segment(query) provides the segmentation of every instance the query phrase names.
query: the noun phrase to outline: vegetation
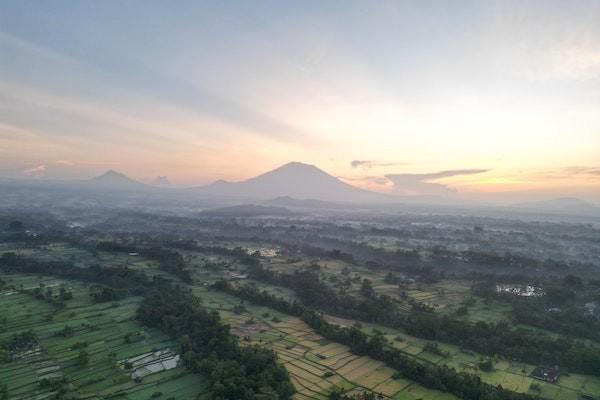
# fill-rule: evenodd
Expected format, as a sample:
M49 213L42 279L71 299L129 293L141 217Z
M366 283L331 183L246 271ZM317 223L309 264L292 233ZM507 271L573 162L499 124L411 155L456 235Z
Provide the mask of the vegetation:
M218 399L289 398L293 392L293 387L290 382L285 369L278 365L274 354L270 351L259 348L240 348L237 343L237 339L230 334L227 327L221 324L218 314L207 312L195 297L166 281L155 277L150 281L144 274L125 268L104 268L96 267L84 269L76 267L70 263L45 263L17 256L12 253L4 253L0 259L0 269L6 272L38 273L107 284L115 287L104 287L100 295L96 293L93 297L98 301L111 300L132 293L145 296L138 312L139 319L146 325L160 329L179 340L184 362L192 371L205 373L211 380L210 398ZM25 332L15 336L5 345L8 350L33 347L35 337L32 332ZM86 366L90 358L85 350L80 350L77 360L78 365ZM72 326L66 325L56 334L63 337L71 337L74 333Z
M276 363L276 358L273 352L256 346L240 348L236 339L230 335L228 327L222 324L217 313L206 311L194 296L178 291L153 291L146 296L138 311L138 317L144 324L163 330L179 340L180 348L185 364L190 370L204 373L211 379L211 397L215 399L248 399L271 398L288 399L294 391L285 369Z
M473 324L450 315L440 315L423 306L414 303L410 311L400 310L396 302L387 295L374 295L368 281L363 281L361 288L364 299L357 299L351 296L337 293L312 271L297 271L292 274L275 273L260 266L255 266L249 269L251 276L256 279L283 285L292 288L306 306L315 308L343 317L377 323L387 326L404 329L407 333L421 338L454 344L490 356L499 355L529 363L549 365L560 364L573 371L587 374L600 375L600 347L590 346L582 342L557 338L538 332L515 330L505 321L494 323L478 322Z
M283 312L300 314L303 320L318 333L327 339L347 345L354 354L365 355L384 362L391 367L397 369L403 377L413 380L429 388L448 392L466 400L533 399L534 397L524 394L517 393L483 383L479 378L471 374L459 373L447 367L421 363L408 357L398 350L388 346L381 336L370 337L355 327L346 328L330 324L321 316L317 312L311 311L296 303L289 303L282 299L278 299L264 291L259 293L255 288L246 286L241 289L236 289L223 282L219 282L214 287L218 289L226 290L235 295L248 300L271 307Z

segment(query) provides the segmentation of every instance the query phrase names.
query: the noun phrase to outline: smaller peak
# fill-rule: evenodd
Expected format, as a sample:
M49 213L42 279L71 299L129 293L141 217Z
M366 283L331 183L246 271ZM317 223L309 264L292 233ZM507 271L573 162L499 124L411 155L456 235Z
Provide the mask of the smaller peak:
M167 177L168 176L158 176L154 179L153 183L154 185L161 186L171 186L171 183Z
M135 182L130 178L124 174L111 169L109 169L104 173L91 179L91 181L96 182L131 182Z
M121 173L114 170L114 169L110 169L101 175L99 176L125 176L125 175Z

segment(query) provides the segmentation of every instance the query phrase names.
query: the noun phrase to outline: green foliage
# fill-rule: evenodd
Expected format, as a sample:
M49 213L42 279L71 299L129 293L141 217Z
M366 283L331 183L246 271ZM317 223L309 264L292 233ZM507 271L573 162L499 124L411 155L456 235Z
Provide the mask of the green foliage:
M16 232L23 231L24 229L24 224L20 221L14 220L16 221L12 221L8 224L7 228L9 231Z
M89 361L89 357L88 353L84 350L81 350L78 355L77 360L77 365L81 367L83 367L87 366Z
M256 266L248 269L252 278L292 288L300 300L301 304L293 303L292 309L282 303L274 296L260 293L255 289L248 287L241 287L235 290L242 298L255 299L263 302L272 303L274 308L280 307L283 312L299 315L298 308L314 308L341 317L380 324L405 331L410 335L429 340L449 343L493 357L498 354L508 358L534 364L559 365L584 374L600 375L600 348L587 345L582 342L555 338L545 333L513 330L511 325L504 321L494 323L478 322L474 324L452 315L440 315L421 303L412 302L410 311L401 310L396 302L390 296L373 294L362 299L338 293L321 280L318 275L310 271L301 271L290 274L273 272L260 266ZM371 285L363 281L364 288Z
M462 372L457 372L453 369L444 366L422 363L407 356L399 350L389 346L382 335L369 336L355 327L345 327L329 324L318 312L312 311L299 304L290 302L248 285L234 288L221 282L218 287L246 300L262 305L272 307L280 311L299 316L312 328L326 339L347 345L353 353L360 355L367 355L373 358L384 362L391 367L400 371L396 378L404 377L415 381L429 388L451 393L460 398L471 400L531 400L533 397L483 383L478 376ZM334 397L341 399L345 397Z
M185 365L193 371L204 373L211 381L211 399L233 399L246 400L262 398L262 394L267 387L276 394L279 399L288 399L294 391L286 370L276 362L276 356L272 351L254 346L240 348L235 337L230 334L228 326L221 323L218 313L206 311L197 298L187 292L172 290L148 293L138 311L138 319L146 325L160 329L179 339L182 356Z
M493 363L491 359L490 358L486 358L486 359L480 361L478 364L479 369L486 372L490 372L493 371Z
M13 335L3 346L4 349L11 352L28 350L34 347L38 344L38 340L36 334L32 330L27 330Z
M232 310L235 314L241 314L247 311L247 310L245 306L241 304L238 304L234 306Z
M75 330L70 326L69 325L65 325L60 331L56 332L55 336L69 337L73 336L75 334Z

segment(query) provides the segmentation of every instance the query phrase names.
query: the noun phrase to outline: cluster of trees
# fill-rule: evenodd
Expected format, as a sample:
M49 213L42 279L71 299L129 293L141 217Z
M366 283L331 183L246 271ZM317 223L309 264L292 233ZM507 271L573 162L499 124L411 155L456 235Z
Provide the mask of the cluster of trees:
M276 356L272 351L256 347L241 348L227 326L221 323L217 312L208 312L192 294L160 277L149 278L143 273L124 267L102 267L79 268L68 262L48 262L22 257L12 253L4 253L0 258L0 270L9 273L30 273L51 275L69 279L81 280L105 285L99 293L98 299L112 300L123 295L137 295L145 297L138 311L138 318L146 325L160 329L179 340L183 361L193 371L204 372L211 381L211 398L216 399L234 399L238 400L263 399L288 399L293 393L293 387L285 369L277 363ZM4 347L8 351L26 349L37 344L34 332L27 331L14 336ZM87 363L88 354L82 349L77 359L80 366ZM66 336L73 330L66 325L58 334Z
M346 328L330 324L317 312L310 310L298 303L290 302L249 285L237 288L230 285L223 280L213 284L214 288L227 291L243 299L259 304L271 307L285 313L299 316L318 333L329 340L341 343L350 347L350 351L356 354L365 355L384 362L391 367L399 370L399 377L404 377L415 381L429 388L451 393L466 400L530 400L536 398L526 394L521 394L482 382L479 377L470 374L457 372L453 369L443 366L421 362L407 356L400 351L390 346L382 335L369 336L355 327ZM352 399L345 396L340 393L336 393L334 399ZM375 395L366 393L364 399L375 399Z
M136 253L144 257L157 262L160 269L170 273L180 278L184 283L192 283L192 271L188 268L181 254L176 251L162 247L158 245L145 246L136 244L125 244L114 241L103 241L96 244L96 249L109 252L113 252Z
M45 287L41 283L40 286L30 290L25 291L28 293L35 297L35 298L57 306L58 307L62 308L65 306L65 302L73 298L72 292L68 290L64 287L60 287L57 295L55 295L52 287Z
M493 323L479 322L472 324L447 315L441 316L437 314L424 312L411 312L402 321L402 327L407 333L422 338L450 343L490 356L498 354L510 359L515 359L534 364L553 365L560 365L574 372L596 375L600 375L600 348L579 341L553 337L546 334L523 329L518 330L512 329L510 323L503 321Z
M1 346L6 350L10 352L21 351L28 350L37 346L38 340L36 335L31 329L26 331L20 332L12 335L10 339Z
M276 362L276 356L272 351L255 346L241 348L238 344L237 339L230 334L228 327L221 322L218 313L207 311L194 296L183 291L157 291L147 294L138 311L138 318L146 325L157 328L168 333L179 341L182 358L186 366L193 371L204 373L211 380L211 397L215 399L288 399L294 391L286 370Z
M342 391L334 390L328 395L328 400L381 400L385 398L382 395L374 393L370 391L363 391L359 393L351 394L347 394Z
M600 318L587 310L584 304L595 301L600 302L600 286L593 280L586 283L580 277L568 275L561 279L554 279L546 281L544 285L544 296L518 296L511 294L497 291L496 286L499 282L493 278L489 278L474 285L473 293L485 298L499 300L511 304L513 308L512 318L515 323L530 325L543 329L575 337L589 339L600 342Z
M449 343L490 356L501 355L507 358L535 364L554 365L558 364L573 371L587 374L600 375L600 348L588 345L583 342L552 337L544 333L527 330L514 330L507 322L489 323L484 322L470 323L454 316L437 314L426 308L414 305L409 312L400 310L396 301L388 296L372 294L361 299L337 293L320 279L317 274L311 271L303 271L290 274L276 273L259 266L247 269L253 278L292 288L304 305L331 313L343 317L377 323L404 330L411 335L431 340Z
M111 301L130 296L142 296L150 286L159 286L169 284L165 279L157 276L150 278L138 271L125 267L102 267L95 265L85 268L79 268L69 261L43 261L21 256L11 252L5 252L0 257L0 270L7 273L45 274L63 278L95 283L104 285L92 294L97 301Z
M443 366L419 362L404 355L401 351L389 346L381 335L370 336L354 327L347 328L327 323L322 316L314 312L307 312L301 318L318 333L326 338L349 346L352 352L361 355L367 355L373 358L384 362L391 367L397 369L402 377L415 381L429 388L451 393L462 399L471 400L527 400L536 398L527 394L517 393L503 388L499 385L493 386L482 382L478 376L466 373L457 372L453 369Z
M31 237L26 233L24 224L20 221L14 220L6 224L5 229L0 228L0 237L3 241L8 242L30 242Z
M575 337L586 338L600 342L600 319L597 317L587 312L581 307L576 308L572 307L563 307L556 309L543 309L537 306L528 304L523 301L514 305L512 315L514 322L519 323L526 324L547 330Z

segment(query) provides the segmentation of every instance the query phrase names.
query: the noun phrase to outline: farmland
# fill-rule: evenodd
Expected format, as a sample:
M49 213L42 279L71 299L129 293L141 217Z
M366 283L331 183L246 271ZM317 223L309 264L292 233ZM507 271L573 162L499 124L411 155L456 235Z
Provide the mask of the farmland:
M232 331L236 334L247 344L259 344L274 350L283 364L290 374L297 391L295 399L326 399L328 394L335 388L342 389L350 393L367 390L382 394L384 398L400 400L424 399L455 400L454 396L430 390L410 381L400 378L394 378L396 371L369 357L352 354L347 347L324 339L298 318L288 316L268 308L245 304L246 311L238 314L232 310L240 301L226 294L196 288L194 292L204 299L205 305L219 311L221 315L232 327Z
M230 271L243 272L244 268L230 259L196 252L185 252L185 257L194 268L196 294L211 308L217 309L227 323L231 324L233 333L243 338L247 335L251 343L258 343L274 350L287 368L298 391L298 397L324 398L334 387L350 392L358 390L372 390L381 393L389 398L410 398L411 394L433 399L448 395L435 392L428 394L428 390L413 382L391 378L394 374L391 369L373 360L358 369L361 360L369 358L350 354L345 346L328 342L317 335L299 319L264 308L245 304L246 311L240 315L231 311L240 300L205 288L203 282L224 278L235 282L240 280L231 276ZM535 381L529 375L535 366L497 358L493 360L493 371L481 371L478 366L484 356L442 343L436 343L442 355L429 352L425 349L429 341L417 338L400 331L374 324L360 323L361 330L371 335L383 333L389 344L422 362L444 365L480 376L484 381L494 385L500 384L514 391L537 394L549 399L577 399L580 393L594 393L600 386L599 378L573 374L562 377L558 385ZM76 255L81 266L88 266L98 261L107 265L127 265L131 268L157 275L168 276L165 272L159 270L156 263L138 256L101 252L94 255L86 251L62 245L51 245L39 250L17 250L35 257L48 257L54 259L68 259ZM469 292L462 282L443 281L435 285L411 284L406 285L409 296L417 301L438 305L448 299L446 306L439 307L450 312L456 307L451 300L463 300ZM489 321L502 318L509 310L500 304L477 302L469 309L469 319ZM350 268L350 273L360 275L365 270L330 260L324 260L321 272L325 277L340 273L345 268ZM294 292L289 289L250 280L245 280L275 295L290 300L296 299ZM372 275L375 291L392 294L399 290L397 286L384 283L382 273ZM357 322L329 316L329 321L345 326L353 325ZM223 263L219 268L205 268L206 262ZM298 263L288 267L300 270L307 264ZM276 260L268 260L280 269L286 268L284 264L277 264ZM540 386L541 391L530 391L534 383ZM300 371L310 371L311 376L301 375ZM117 359L116 365L123 364L124 357ZM133 317L135 306L129 309L129 315ZM147 353L140 352L137 356L142 356Z
M5 360L0 366L0 381L6 384L11 399L44 399L53 395L56 387L46 383L66 378L69 384L66 390L81 398L96 399L117 397L131 400L146 399L150 397L180 399L201 398L206 391L206 383L201 376L189 373L177 363L177 345L158 331L142 327L133 320L140 298L130 298L114 303L92 303L88 288L80 283L41 277L11 275L0 277L5 283L5 289L1 292L3 308L1 314L6 319L0 337L0 341L5 342L15 333L31 330L37 337L37 344L31 351L12 354L4 353ZM35 298L25 291L41 286L44 291L54 288L55 293L61 286L72 293L73 299L67 301L64 308L58 309L53 305ZM81 359L80 352L87 354L85 363Z
M387 348L396 350L419 365L452 369L479 378L486 384L549 400L579 400L583 394L600 393L600 377L564 369L556 384L535 380L530 373L540 365L501 355L475 351L460 344L425 337L402 326L369 322L368 315L345 316L327 308L327 303L308 303L311 299L301 292L314 284L321 283L314 295L332 292L331 301L342 298L348 301L345 305L373 304L380 297L389 298L387 312L395 311L400 319L409 316L422 307L426 315L439 315L467 324L500 322L510 324L512 330L538 331L553 338L572 339L566 334L523 324L512 324L513 305L507 297L483 296L473 290L475 282L466 276L441 275L432 277L430 268L396 270L357 261L345 255L325 250L309 249L308 253L263 241L227 240L194 241L157 239L133 234L123 235L102 231L66 240L46 240L33 244L15 241L0 243L0 254L8 252L43 263L66 263L82 269L105 268L133 271L149 278L163 278L193 292L205 308L217 311L241 346L257 345L275 352L278 362L284 366L296 391L293 398L325 400L339 391L349 395L372 391L386 399L454 400L460 397L436 390L400 369L394 369L376 356L350 350L351 346L320 335L295 313L285 314L266 305L260 306L213 288L217 282L224 281L235 287L250 286L289 303L306 304L323 313L324 319L335 326L352 327L370 338L381 338ZM14 335L31 330L37 337L36 346L24 352L3 352L4 362L0 369L0 383L5 384L12 399L48 398L62 390L76 398L177 399L208 398L210 389L209 379L199 373L191 373L178 343L160 331L143 326L135 317L142 298L129 295L100 303L91 295L107 284L84 283L50 276L8 274L0 276L3 282L2 299L5 304L1 317L7 316L0 335L0 343L9 343ZM278 275L306 279L301 286L255 274L257 264ZM180 262L189 279L169 268L173 262ZM73 297L57 304L63 289ZM590 346L599 346L594 340L585 339ZM157 249L154 253L144 254L145 249ZM375 314L381 310L371 307L370 312Z

